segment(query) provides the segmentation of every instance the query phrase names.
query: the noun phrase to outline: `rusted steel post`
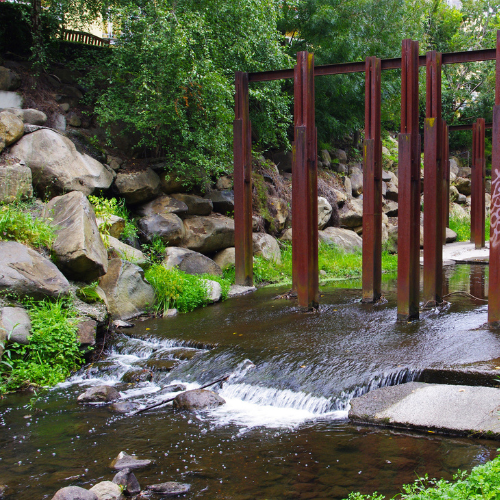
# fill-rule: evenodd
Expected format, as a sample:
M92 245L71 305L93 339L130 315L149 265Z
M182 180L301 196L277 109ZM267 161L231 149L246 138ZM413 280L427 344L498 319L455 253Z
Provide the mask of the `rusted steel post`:
M399 321L406 321L419 318L420 248L420 138L418 131L418 117L419 113L418 92L419 45L417 41L407 39L402 41L402 58L401 62L402 78L401 107L401 132L399 136L398 169L399 179L398 238L398 273L397 296L397 315Z
M235 232L235 280L236 284L249 286L253 284L253 253L252 230L252 188L251 145L251 125L249 117L248 84L248 74L243 72L235 72L235 79L236 92L235 97L235 118L233 127L234 133L233 145L234 161L234 210Z
M315 123L314 78L314 56L305 51L297 52L297 63L294 69L294 149L292 175L292 252L293 280L295 289L297 293L299 306L309 310L318 307L319 301L318 268L318 220L317 197L317 135Z
M443 167L442 171L443 175L443 244L446 244L446 229L449 225L450 191L450 172L449 149L449 129L447 124L443 121L443 137L442 141L443 147Z
M423 294L425 303L442 303L442 255L443 233L442 172L442 129L441 106L441 54L435 51L427 52L426 105L426 117L424 127L424 279Z
M484 156L485 146L485 119L479 118L473 127L473 155L471 185L471 241L475 243L476 250L485 246L485 160Z
M492 181L491 200L490 223L490 244L489 267L488 317L489 323L496 323L500 322L500 31L497 31L496 56L496 74L495 97L495 105L493 109L492 152Z
M362 258L362 302L375 302L381 297L381 285L382 263L381 259L382 245L382 146L380 134L381 124L381 66L380 59L370 56L366 59L365 80L365 131L363 181L363 235Z

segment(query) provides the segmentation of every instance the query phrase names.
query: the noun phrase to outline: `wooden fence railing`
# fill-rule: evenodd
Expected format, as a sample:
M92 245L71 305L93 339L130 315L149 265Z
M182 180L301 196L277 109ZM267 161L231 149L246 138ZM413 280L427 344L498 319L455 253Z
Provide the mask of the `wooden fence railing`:
M62 36L62 40L73 42L96 46L109 46L111 39L104 39L92 34L79 31L69 30L64 30Z

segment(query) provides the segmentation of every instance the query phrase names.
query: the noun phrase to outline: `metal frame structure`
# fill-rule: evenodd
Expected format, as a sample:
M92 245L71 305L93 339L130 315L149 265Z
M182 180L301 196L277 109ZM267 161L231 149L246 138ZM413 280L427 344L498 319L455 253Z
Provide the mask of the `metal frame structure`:
M449 184L448 129L441 116L441 65L496 60L496 86L493 116L492 188L489 295L489 322L500 322L500 31L498 31L496 48L443 54L430 52L423 56L418 56L418 41L403 40L402 57L383 60L369 58L364 62L337 64L314 67L312 54L301 52L297 54L297 65L292 69L253 73L236 73L235 121L234 126L236 283L252 284L251 161L251 141L248 105L248 83L294 78L295 113L292 217L293 285L297 293L299 306L310 309L318 306L316 130L314 120L314 78L318 76L366 72L364 171L364 208L366 219L363 223L363 301L375 301L380 295L381 262L379 255L381 244L378 234L379 207L381 203L380 146L380 71L402 69L401 132L399 136L399 187L400 191L398 253L398 320L417 319L419 304L420 175L420 138L418 130L418 67L427 66L427 102L425 126L424 177L424 299L439 303L442 299L442 247L447 219L447 188Z

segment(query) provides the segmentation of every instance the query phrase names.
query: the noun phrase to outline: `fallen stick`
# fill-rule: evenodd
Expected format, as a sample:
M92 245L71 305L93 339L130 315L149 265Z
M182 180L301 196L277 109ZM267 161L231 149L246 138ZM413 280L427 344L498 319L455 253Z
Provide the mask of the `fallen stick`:
M138 414L149 410L163 405L173 401L177 396L176 394L176 396L160 402L141 409L134 412L129 413L130 416ZM197 389L198 390L204 389L206 388L222 382L227 381L230 376L231 375L225 375L225 376L211 383L205 385ZM188 391L184 391L182 392L186 392Z

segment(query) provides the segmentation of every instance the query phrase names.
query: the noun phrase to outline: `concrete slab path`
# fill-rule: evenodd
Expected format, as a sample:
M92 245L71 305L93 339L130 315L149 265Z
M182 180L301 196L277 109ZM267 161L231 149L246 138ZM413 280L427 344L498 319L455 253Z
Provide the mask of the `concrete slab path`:
M443 265L452 265L458 263L489 263L489 241L488 241L485 248L477 250L475 248L475 244L470 242L460 242L450 243L443 246ZM423 254L421 251L420 264L423 265Z
M489 387L477 387L461 385L447 385L412 382L406 384L378 389L352 400L348 418L355 422L410 429L430 431L446 434L477 436L500 439L500 389Z

